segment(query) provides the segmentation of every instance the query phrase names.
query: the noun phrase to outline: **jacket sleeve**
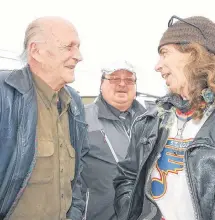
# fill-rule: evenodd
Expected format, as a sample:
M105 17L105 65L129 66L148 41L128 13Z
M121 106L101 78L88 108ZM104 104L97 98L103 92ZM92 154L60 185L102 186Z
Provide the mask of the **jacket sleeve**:
M127 155L124 161L118 163L118 172L119 172L118 176L114 179L115 195L115 199L114 203L116 214L118 218L118 220L125 220L127 216L128 212L131 195L131 194L133 190L137 175L138 169L138 159L136 153L136 142L138 141L136 136L135 135L135 129L134 129L129 146Z
M82 193L82 186L81 173L83 169L83 158L85 154L89 151L89 142L88 138L87 127L85 129L85 135L83 141L82 149L80 153L79 160L79 167L76 179L76 181L72 186L72 204L68 212L67 213L67 219L78 220L82 220L84 211L85 209L85 201L84 197ZM82 103L81 102L80 119L81 121L85 122L85 118L84 107Z
M82 181L80 175L83 169L83 164L82 159L88 150L86 147L88 146L88 141L86 137L84 141L85 142L85 146L83 146L83 149L81 153L79 173L77 174L77 178L76 182L73 186L72 197L72 205L67 215L70 218L68 219L77 220L81 220L85 209L85 200L82 193Z

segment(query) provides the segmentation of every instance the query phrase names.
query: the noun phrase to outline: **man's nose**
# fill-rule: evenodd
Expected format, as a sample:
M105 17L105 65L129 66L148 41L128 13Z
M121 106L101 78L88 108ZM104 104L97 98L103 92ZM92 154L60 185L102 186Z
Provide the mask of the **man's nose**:
M83 57L81 53L79 48L76 48L73 58L74 59L78 62L82 61L83 59Z
M161 72L162 66L162 62L161 58L160 58L155 66L155 71L157 72Z
M126 85L125 81L126 80L121 78L120 81L119 85L121 86L125 86Z

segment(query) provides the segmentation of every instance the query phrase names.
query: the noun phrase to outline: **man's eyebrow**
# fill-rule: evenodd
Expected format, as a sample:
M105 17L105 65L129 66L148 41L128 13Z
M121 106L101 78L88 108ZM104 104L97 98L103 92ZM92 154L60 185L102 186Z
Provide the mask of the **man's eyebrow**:
M71 42L66 46L68 47L77 46L79 48L80 47L80 43L78 42Z
M165 48L161 48L159 51L159 53L160 55L164 53L165 52L167 52L167 49Z

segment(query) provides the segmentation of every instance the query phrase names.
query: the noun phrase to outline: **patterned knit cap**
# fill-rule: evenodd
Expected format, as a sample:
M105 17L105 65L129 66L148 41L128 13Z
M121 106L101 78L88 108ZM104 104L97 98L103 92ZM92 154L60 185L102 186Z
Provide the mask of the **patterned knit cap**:
M199 16L187 17L189 18L182 19L176 16L172 16L168 24L168 28L164 33L161 39L158 48L158 52L162 46L169 44L185 44L193 42L198 43L203 46L209 51L215 54L215 23L205 17ZM174 23L173 22L174 19L177 19L178 21Z

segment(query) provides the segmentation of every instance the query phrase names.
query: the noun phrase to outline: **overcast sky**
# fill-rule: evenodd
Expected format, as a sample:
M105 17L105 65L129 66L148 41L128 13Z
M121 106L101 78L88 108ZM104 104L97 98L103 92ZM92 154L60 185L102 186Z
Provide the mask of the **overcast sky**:
M13 51L17 54L21 53L24 34L26 27L32 20L41 16L52 15L61 16L71 21L76 27L79 33L81 41L81 49L84 59L77 67L76 72L76 81L71 85L84 95L97 95L99 90L100 76L101 76L100 69L104 63L116 60L125 59L137 67L138 87L138 91L158 95L164 95L166 90L165 85L159 74L154 71L154 67L158 59L157 48L158 44L163 32L166 30L168 21L173 14L183 18L188 16L199 15L203 15L215 21L215 9L213 0L152 0L148 1L142 0L55 0L0 0L1 4L0 23L1 30L0 39L0 49ZM4 66L11 68L12 64L5 61ZM4 64L0 62L0 68Z

